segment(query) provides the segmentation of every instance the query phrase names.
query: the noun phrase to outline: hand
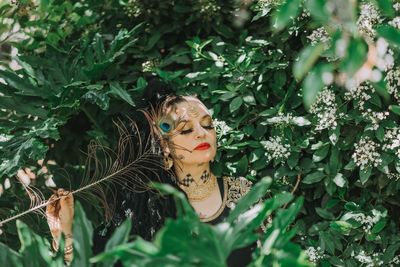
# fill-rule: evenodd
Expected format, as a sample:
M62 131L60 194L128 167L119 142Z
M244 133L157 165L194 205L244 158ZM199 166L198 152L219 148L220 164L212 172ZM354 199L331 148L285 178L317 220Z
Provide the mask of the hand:
M49 199L49 201L59 198L61 198L49 204L46 208L46 216L49 227L53 237L57 242L60 238L62 233L66 236L72 236L72 226L74 214L74 205L73 196L70 192L63 189L58 189Z

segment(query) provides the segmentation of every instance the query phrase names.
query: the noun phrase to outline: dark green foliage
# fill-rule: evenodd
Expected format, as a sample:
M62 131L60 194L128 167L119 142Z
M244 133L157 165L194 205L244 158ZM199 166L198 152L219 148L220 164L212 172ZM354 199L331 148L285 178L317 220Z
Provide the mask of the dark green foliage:
M30 182L46 193L45 180L52 177L59 186L68 186L68 182L77 183L85 157L83 152L91 138L113 147L117 138L112 126L112 120L146 104L144 94L150 90L148 83L155 77L169 84L179 93L196 93L213 112L214 117L232 129L219 126L219 150L212 168L216 174L244 175L254 181L270 175L274 181L266 197L275 196L284 191L296 189L295 194L304 195L304 204L295 223L298 233L270 234L270 244L280 244L277 240L291 238L309 252L315 249L320 257L312 259L322 266L359 266L364 263L354 256L364 253L373 264L389 265L399 253L399 215L400 163L398 147L390 134L399 128L400 94L398 90L399 64L399 29L393 25L394 18L399 17L399 2L395 0L359 1L335 0L273 1L156 1L56 1L39 1L37 5L25 0L18 7L5 3L0 4L0 18L12 18L12 23L19 23L27 39L20 41L10 38L0 42L10 44L19 48L18 64L23 68L11 70L7 62L2 62L0 95L0 180L3 187L11 180L11 186L0 196L1 216L5 217L23 210L28 198L15 178L16 170L27 167L36 173L36 179ZM130 245L113 249L122 256L129 247L156 256L159 247L139 239ZM17 251L15 225L4 225L1 240ZM383 67L371 56L375 47L382 57L391 54L393 66ZM24 217L37 232L45 233L45 221L38 224L36 218ZM94 226L101 220L89 205L83 204ZM351 89L354 80L362 81L361 96ZM13 26L0 19L0 32L6 32ZM46 174L36 160L43 159L55 165L48 164ZM360 157L362 151L373 158L363 163ZM388 42L390 51L384 51L384 40ZM282 256L290 267L291 257ZM169 222L167 226L173 229L174 223ZM380 16L374 18L375 8ZM269 254L263 255L266 262Z

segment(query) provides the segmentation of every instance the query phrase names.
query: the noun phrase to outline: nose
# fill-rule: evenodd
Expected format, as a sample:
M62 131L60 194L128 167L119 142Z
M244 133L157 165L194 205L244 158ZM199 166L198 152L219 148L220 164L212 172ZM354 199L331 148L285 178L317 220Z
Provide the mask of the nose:
M203 139L205 137L206 133L206 129L205 129L199 124L194 128L196 128L195 131L195 138L198 139Z

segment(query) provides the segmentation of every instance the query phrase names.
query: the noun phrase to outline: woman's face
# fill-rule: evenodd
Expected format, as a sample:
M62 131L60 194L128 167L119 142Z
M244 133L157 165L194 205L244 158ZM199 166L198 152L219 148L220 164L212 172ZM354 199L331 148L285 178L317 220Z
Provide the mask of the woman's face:
M175 105L169 113L173 120L178 122L169 139L169 147L171 155L175 164L182 165L188 165L208 163L210 161L215 157L216 151L216 134L211 117L207 109L201 101L195 98L189 98L185 101Z

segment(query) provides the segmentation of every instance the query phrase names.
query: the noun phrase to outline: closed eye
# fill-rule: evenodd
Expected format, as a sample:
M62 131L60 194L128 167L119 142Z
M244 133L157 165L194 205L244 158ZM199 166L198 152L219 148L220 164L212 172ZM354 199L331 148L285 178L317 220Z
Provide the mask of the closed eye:
M185 130L182 130L180 133L184 135L193 132L193 129L189 129ZM210 130L214 129L214 126L212 125L204 125L206 126L201 126L205 129Z

